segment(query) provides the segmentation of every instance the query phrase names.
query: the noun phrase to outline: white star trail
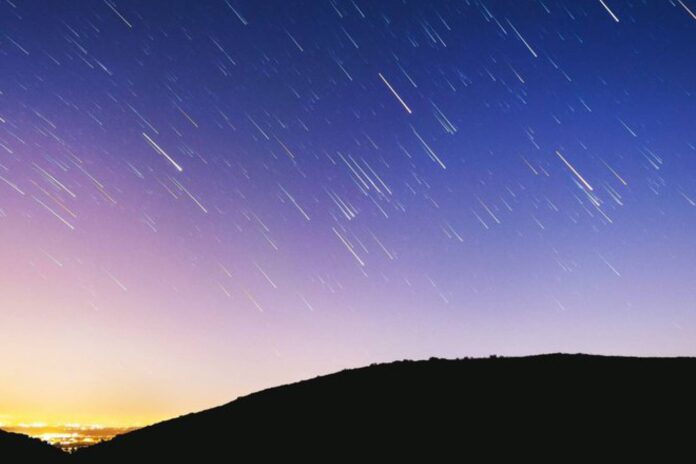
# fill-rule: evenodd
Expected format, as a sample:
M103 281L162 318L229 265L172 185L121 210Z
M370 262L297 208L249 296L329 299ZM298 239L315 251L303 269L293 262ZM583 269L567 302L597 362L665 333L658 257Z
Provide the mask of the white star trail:
M522 36L512 23L506 18L506 20L515 33L519 39L526 47L530 52L534 58L535 58L539 57L535 51L530 45Z
M681 0L677 0L679 4L683 7L694 20L696 20L696 14Z
M146 140L152 147L158 153L165 157L179 172L183 172L183 168L166 153L160 146L145 133L143 132L142 134Z
M600 3L611 16L614 20L615 22L619 22L619 19L603 0L599 0Z
M133 27L131 23L116 9L114 5L107 0L104 0L104 3L122 20L129 28Z
M70 222L65 219L55 211L38 198L34 196L32 196L33 199L48 211L55 217L71 230L74 230L75 228Z
M588 190L593 191L593 188L582 176L566 159L560 152L561 151L556 150L556 152L555 152L558 156L571 171L582 183Z
M378 75L384 83L394 96L399 102L401 104L408 114L412 114L412 110L409 107L404 101L401 97L387 80L381 73L378 73Z
M283 186L279 184L279 187L285 195L307 221L311 221L309 216L296 200Z
M365 266L365 262L358 256L353 247L336 229L332 227L332 229L335 234L360 265L361 266Z

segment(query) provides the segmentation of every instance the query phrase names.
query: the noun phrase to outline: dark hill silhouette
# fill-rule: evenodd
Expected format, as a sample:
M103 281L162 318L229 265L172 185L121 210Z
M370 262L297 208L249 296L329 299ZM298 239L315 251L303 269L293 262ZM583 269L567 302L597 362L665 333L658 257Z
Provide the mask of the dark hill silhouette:
M0 430L0 462L5 462L10 463L15 462L48 463L65 463L68 456L60 450L48 444L37 439L20 434L7 432Z
M255 393L212 409L162 422L78 451L70 457L80 463L129 462L275 462L344 462L373 462L379 458L388 458L388 462L419 461L459 461L485 453L489 456L519 456L531 450L536 454L559 449L557 457L576 457L610 444L617 454L634 454L677 424L690 432L696 416L696 358L635 358L576 355L545 355L517 358L405 361L349 370Z

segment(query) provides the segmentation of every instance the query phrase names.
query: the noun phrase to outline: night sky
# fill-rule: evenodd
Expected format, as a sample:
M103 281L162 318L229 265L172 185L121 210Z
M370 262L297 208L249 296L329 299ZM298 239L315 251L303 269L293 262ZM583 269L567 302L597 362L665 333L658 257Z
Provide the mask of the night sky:
M72 1L2 0L0 10L0 422L59 421L142 424L226 402L240 394L349 367L406 358L514 355L557 351L644 355L696 355L696 1L409 1L325 0L305 1Z

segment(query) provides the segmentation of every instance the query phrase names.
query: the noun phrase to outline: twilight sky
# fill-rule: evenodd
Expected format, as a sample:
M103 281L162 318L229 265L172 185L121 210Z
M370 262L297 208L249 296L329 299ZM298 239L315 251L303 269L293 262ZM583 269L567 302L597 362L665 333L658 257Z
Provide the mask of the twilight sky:
M385 1L352 0L78 1L1 0L0 21L0 424L24 421L141 424L215 405L261 388L373 362L434 356L513 355L556 351L648 355L696 355L696 1L634 1Z

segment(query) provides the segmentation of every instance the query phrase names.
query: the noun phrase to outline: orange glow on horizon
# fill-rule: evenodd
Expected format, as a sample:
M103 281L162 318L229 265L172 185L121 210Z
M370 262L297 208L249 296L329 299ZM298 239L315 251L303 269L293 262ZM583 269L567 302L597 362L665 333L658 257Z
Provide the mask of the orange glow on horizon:
M0 428L9 432L24 434L33 437L70 452L78 448L94 444L112 439L114 436L131 431L139 427L109 427L98 424L60 424L54 425L38 422L32 423L22 423L14 425L4 424L0 424Z

